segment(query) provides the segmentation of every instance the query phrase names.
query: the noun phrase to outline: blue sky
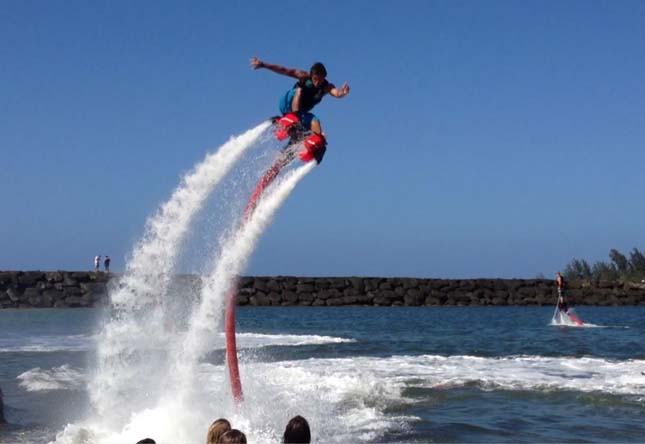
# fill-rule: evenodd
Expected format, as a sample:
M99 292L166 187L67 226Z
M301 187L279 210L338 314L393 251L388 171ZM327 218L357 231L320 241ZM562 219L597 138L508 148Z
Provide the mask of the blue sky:
M645 155L645 3L641 1L406 1L295 2L21 1L0 3L0 269L90 269L94 254L109 254L117 271L143 230L146 218L171 194L181 175L234 134L238 134L276 113L278 97L292 85L291 79L248 67L250 56L306 70L314 60L325 62L331 82L350 82L352 93L341 101L328 97L315 109L330 140L325 162L305 178L276 217L254 254L248 273L259 275L370 275L436 277L533 277L542 272L549 277L574 257L606 261L609 249L645 248L644 159Z

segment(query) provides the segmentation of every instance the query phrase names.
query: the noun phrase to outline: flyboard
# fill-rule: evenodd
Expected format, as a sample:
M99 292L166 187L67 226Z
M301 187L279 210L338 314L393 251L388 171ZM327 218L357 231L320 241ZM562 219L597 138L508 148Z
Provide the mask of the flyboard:
M568 312L566 313L571 320L576 324L580 326L584 326L585 324L584 322L580 320L577 316L570 311L566 311Z
M283 168L292 162L297 157L305 163L315 159L318 164L322 161L326 148L326 141L323 135L309 132L301 124L297 114L289 113L279 117L273 117L271 120L275 126L275 137L280 141L289 138L289 142L282 150L278 158L262 177L255 188L245 208L242 223L245 224L251 217L263 192L275 179ZM233 397L236 403L240 403L243 399L243 394L239 372L236 342L236 293L237 283L233 283L227 295L225 307L225 332L227 364L229 369L229 375Z
M552 321L552 325L566 326L586 326L589 324L586 324L571 311L573 310L568 310L564 311L556 307Z
M560 305L556 300L556 304L553 316L552 323L556 325L572 325L567 322L567 318L574 324L578 326L585 326L586 324L575 315L572 310L567 307L566 304L561 308ZM557 300L559 301L560 297L560 292Z
M554 315L550 324L554 326L567 327L602 327L595 324L583 321L575 312L574 309L568 309L567 311L563 311L556 308ZM615 327L618 328L629 328L627 327Z

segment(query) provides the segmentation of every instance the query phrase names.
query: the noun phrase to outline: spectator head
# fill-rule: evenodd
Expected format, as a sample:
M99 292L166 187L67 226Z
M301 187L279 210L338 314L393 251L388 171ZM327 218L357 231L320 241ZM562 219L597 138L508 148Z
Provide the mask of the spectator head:
M145 438L137 442L137 444L156 444L155 440L154 440L151 438Z
M246 437L244 433L236 429L232 429L221 436L219 443L224 444L246 444L247 442Z
M221 418L212 423L208 430L207 437L207 444L216 444L221 442L222 435L231 430L231 426L228 420Z
M283 443L288 444L308 444L311 440L311 435L309 425L306 419L299 415L290 420L285 429L283 436Z

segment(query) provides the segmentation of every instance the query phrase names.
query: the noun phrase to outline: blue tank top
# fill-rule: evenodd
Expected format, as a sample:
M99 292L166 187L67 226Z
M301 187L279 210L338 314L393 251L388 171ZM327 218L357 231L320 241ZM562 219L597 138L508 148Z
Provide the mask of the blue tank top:
M323 97L326 93L325 90L328 84L329 83L325 80L321 86L315 87L311 79L307 77L307 79L299 81L294 85L294 88L301 88L300 105L300 112L308 112L321 101Z

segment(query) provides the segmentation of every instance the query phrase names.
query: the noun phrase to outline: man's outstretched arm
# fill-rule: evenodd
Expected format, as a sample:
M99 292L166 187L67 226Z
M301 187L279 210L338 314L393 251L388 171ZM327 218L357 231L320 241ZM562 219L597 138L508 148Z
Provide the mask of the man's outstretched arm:
M344 83L341 89L337 88L333 85L330 85L329 94L337 98L341 98L348 94L349 94L350 90L349 84L348 83Z
M278 65L267 63L262 61L256 57L252 57L250 64L253 69L265 68L279 74L299 79L307 78L309 76L308 72L301 70L293 68L288 68Z

